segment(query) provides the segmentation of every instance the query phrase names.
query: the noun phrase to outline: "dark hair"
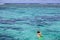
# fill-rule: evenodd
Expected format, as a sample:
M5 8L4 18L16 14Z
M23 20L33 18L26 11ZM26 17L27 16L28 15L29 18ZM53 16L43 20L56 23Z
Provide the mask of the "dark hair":
M37 31L37 33L40 33L40 31Z

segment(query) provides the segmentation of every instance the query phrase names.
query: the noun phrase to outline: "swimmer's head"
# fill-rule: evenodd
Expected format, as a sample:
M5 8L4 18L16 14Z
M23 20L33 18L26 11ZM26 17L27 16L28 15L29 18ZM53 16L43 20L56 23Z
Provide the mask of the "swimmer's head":
M37 31L37 33L40 33L40 31Z

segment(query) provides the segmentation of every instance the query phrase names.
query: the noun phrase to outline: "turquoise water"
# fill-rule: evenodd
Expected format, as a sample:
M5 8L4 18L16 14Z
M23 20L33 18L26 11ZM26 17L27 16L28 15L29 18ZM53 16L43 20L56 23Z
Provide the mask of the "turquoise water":
M40 30L43 36L43 40L60 40L60 8L54 7L34 7L22 8L18 7L20 8L16 7L0 7L0 40L38 40L37 36L37 32L36 34L37 30Z

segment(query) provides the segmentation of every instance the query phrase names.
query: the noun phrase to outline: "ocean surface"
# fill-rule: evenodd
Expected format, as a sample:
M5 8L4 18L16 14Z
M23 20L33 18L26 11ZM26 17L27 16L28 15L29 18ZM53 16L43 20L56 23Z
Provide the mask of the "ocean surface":
M43 40L60 40L60 7L14 7L10 6L12 7L0 7L0 40L38 40L37 33L38 29L42 34L43 38Z

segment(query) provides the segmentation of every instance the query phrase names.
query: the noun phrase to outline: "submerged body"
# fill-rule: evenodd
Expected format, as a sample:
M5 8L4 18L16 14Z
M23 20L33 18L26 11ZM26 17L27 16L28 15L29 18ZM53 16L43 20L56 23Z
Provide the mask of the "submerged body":
M38 40L43 40L43 37L39 37Z

